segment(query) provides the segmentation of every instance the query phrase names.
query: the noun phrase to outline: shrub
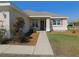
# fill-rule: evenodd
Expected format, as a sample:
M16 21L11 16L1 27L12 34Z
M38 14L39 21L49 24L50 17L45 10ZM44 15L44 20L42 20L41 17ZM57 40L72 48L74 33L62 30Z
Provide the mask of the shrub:
M5 34L6 30L4 29L0 29L0 44L4 39Z
M33 27L33 32L36 32L37 30L37 28L35 27Z
M17 16L16 21L14 25L12 30L13 34L13 39L14 37L13 41L16 42L14 41L20 42L22 37L23 37L24 33L22 31L25 23L23 18L22 17L18 17Z
M75 29L74 31L73 29L72 33L76 33Z

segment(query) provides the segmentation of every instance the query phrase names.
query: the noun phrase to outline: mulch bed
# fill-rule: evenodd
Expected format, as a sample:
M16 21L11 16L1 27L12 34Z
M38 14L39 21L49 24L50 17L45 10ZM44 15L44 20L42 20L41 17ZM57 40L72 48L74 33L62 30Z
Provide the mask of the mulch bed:
M25 43L28 45L36 45L39 34L40 33L32 33L32 34L29 39L29 42Z
M33 33L28 37L26 36L27 37L23 40L26 40L26 41L22 43L18 42L15 42L15 43L11 41L5 45L27 45L32 46L36 45L38 39L39 33L35 32ZM29 39L27 39L27 38L28 38Z

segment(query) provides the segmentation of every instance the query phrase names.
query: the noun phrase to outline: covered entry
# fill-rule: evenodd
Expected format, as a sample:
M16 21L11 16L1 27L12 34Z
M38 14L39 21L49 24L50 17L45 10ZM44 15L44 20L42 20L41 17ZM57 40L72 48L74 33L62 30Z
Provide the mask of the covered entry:
M31 22L31 27L35 27L38 31L41 30L47 31L46 30L46 18L31 18L30 21L31 19L30 24Z

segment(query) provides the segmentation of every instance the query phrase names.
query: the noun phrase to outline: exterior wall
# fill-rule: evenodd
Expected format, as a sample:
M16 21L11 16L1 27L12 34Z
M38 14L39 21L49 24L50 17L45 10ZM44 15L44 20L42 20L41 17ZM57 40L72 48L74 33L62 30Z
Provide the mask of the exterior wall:
M11 37L10 28L10 13L11 12L7 11L5 12L6 16L6 19L5 17L4 21L5 19L4 26L6 30L5 37L10 38Z
M53 25L53 21L51 22L52 24L52 30L55 31L66 31L67 29L67 19L63 19L62 21L61 19L61 25Z
M4 28L3 29L5 28L1 26L4 26L4 20L5 22L4 17L2 12L0 12L0 29Z
M22 13L21 12L23 11L18 12L14 9L10 10L10 21L11 27L9 28L13 28L12 27L15 22L17 17L22 17L24 19L25 23L23 31L25 33L29 31L30 27L29 18L28 20L27 16ZM11 8L10 7L10 9L11 9Z
M9 19L10 15L10 12L8 11L8 7L6 7L2 6L4 7L0 6L0 20L4 21L3 22L3 29L7 30L6 31L5 34L5 38L7 35L7 38L10 38L10 17ZM5 18L4 16L5 14Z

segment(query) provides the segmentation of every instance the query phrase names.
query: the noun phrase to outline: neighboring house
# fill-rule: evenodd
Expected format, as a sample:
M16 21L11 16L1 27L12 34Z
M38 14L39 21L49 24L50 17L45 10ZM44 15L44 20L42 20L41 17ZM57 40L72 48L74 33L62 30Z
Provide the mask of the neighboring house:
M29 10L23 12L23 11L17 8L13 3L9 2L1 2L0 5L0 23L1 25L0 26L3 26L1 27L0 28L4 27L3 28L7 29L6 30L6 32L5 37L7 34L8 39L9 38L11 37L11 33L12 27L15 22L17 17L23 17L25 22L25 24L23 32L25 33L29 31L32 27L36 27L37 30L52 31L63 31L67 30L67 19L68 17L63 16L50 13L46 12L41 12L29 11L31 10L27 11Z
M25 23L24 29L23 32L25 33L29 31L30 27L29 20L28 16L16 7L13 3L9 2L0 2L0 29L2 29L2 24L3 26L3 28L6 29L5 37L10 38L11 36L11 34L12 28L15 23L17 17L22 17L24 19Z
M75 29L79 29L79 20L75 20L74 22L73 20L73 28Z

